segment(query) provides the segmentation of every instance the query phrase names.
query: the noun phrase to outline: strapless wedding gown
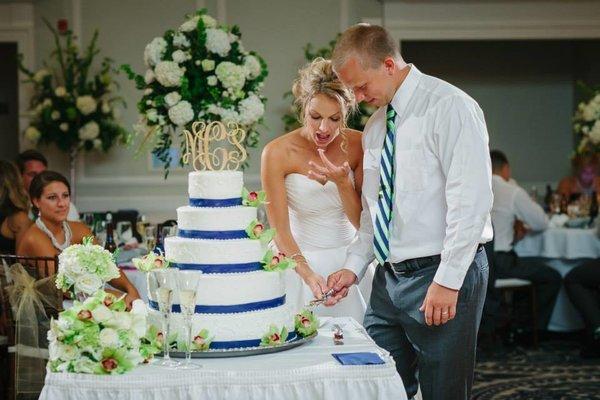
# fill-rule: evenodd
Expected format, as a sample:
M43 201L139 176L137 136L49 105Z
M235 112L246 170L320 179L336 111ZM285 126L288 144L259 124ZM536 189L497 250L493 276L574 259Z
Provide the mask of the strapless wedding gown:
M298 172L285 176L289 214L289 221L292 235L311 268L327 280L328 275L340 269L344 266L348 246L356 235L356 230L345 214L337 187L332 181L323 185ZM374 269L371 267L361 282L359 286L353 285L347 297L333 307L318 306L316 313L321 316L351 316L362 324L368 299L370 295ZM295 271L287 271L287 293L286 300L297 311L314 298L312 292Z

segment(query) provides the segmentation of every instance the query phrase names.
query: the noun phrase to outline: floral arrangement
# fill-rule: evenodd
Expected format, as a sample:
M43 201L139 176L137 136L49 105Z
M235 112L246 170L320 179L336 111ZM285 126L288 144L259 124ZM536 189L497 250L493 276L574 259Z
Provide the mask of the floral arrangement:
M295 315L295 329L298 334L303 337L309 336L316 332L319 326L319 321L311 310L304 310L299 313Z
M95 150L108 151L116 142L127 143L130 137L129 133L116 122L115 103L120 102L124 105L123 100L114 94L118 87L110 75L116 72L112 66L112 59L103 58L99 71L93 75L91 71L95 56L100 52L96 45L99 31L95 31L92 39L85 51L81 53L75 43L71 31L59 34L45 19L44 21L53 35L56 48L52 55L58 65L52 68L45 63L43 68L35 72L31 71L24 66L20 57L19 68L27 77L26 82L33 84L33 94L30 113L31 117L30 125L25 131L25 138L34 143L55 144L60 150L76 154L80 150L90 151Z
M595 89L588 87L579 82L579 86L587 100L580 102L574 115L573 120L573 126L574 132L579 138L579 143L575 154L582 155L590 155L600 153L600 87Z
M257 192L255 191L249 191L244 187L242 195L242 204L245 206L258 207L261 205L266 203L266 192L261 190Z
M56 287L66 292L77 293L81 293L87 295L91 295L103 287L105 283L120 276L120 273L114 259L114 255L107 250L98 245L93 244L93 237L87 237L83 239L83 243L69 246L59 255L58 273L56 277Z
M263 268L267 271L282 271L296 267L296 262L291 258L287 257L284 253L280 252L278 254L274 254L273 250L268 250L262 260Z
M362 131L371 115L376 111L376 107L370 106L365 103L359 103L356 112L349 114L347 123L348 127L354 129ZM331 40L326 46L315 49L311 43L306 44L303 49L306 62L310 62L316 58L321 57L327 59L331 58L336 43L341 34L338 34L335 39ZM291 131L298 128L302 125L302 116L299 115L299 111L295 105L291 105L289 110L282 118L287 132ZM293 93L290 91L284 94L284 98L288 98L293 101Z
M272 228L266 230L264 225L256 220L253 220L250 224L246 229L246 233L250 239L259 240L264 244L268 243L272 240L275 235L276 231Z
M257 147L259 134L256 128L263 120L265 99L259 94L268 71L264 60L255 53L246 51L240 41L241 35L238 27L221 25L203 9L187 17L186 21L177 29L166 31L163 36L154 38L145 48L144 61L147 68L143 76L133 72L129 65L121 66L135 82L137 89L143 90L143 96L137 104L141 117L133 130L143 138L142 143L151 142L152 152L164 165L166 176L171 160L169 149L172 144L174 131L181 137L181 128L191 126L191 122L196 120L234 122L248 133L243 143L244 147Z
M48 333L49 347L49 369L54 372L69 372L95 374L121 374L130 370L140 363L148 360L160 350L157 339L156 331L147 330L145 304L140 301L135 300L131 312L126 312L124 299L118 299L113 295L103 291L99 291L81 303L76 300L73 307L60 313L57 320L52 320Z
M284 344L287 339L288 335L289 334L285 326L280 329L276 325L271 325L268 332L261 338L260 346L271 346Z
M149 272L158 269L163 269L169 267L170 263L165 257L162 253L158 254L153 252L151 252L140 258L133 258L132 262L137 269L142 272Z

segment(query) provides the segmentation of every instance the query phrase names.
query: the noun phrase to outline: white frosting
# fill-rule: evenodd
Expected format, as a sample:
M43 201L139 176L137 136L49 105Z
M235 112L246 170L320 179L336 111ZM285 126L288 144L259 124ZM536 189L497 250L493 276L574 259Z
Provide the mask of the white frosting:
M213 208L206 208L198 207L184 206L177 209L177 218L178 228L192 230L219 231L240 230L244 230L249 226L251 222L257 219L257 209L253 207L239 206L235 207Z
M189 173L188 180L188 192L190 198L213 199L224 199L237 198L241 197L243 188L243 173L240 171L195 171Z
M221 240L194 239L171 236L164 239L165 252L166 258L171 261L178 263L211 264L229 264L259 262L264 257L265 251L262 247L259 240L243 239Z
M214 341L227 341L260 339L268 332L271 325L276 325L280 330L284 325L290 333L294 330L294 314L288 309L287 305L277 307L251 312L231 314L195 314L192 318L192 334L195 335L202 329L207 329ZM185 337L185 324L180 313L172 313L170 321L171 329L178 332L178 337ZM160 330L162 318L159 312L155 310L150 309L148 315L150 323L156 325Z
M196 304L203 305L235 305L275 299L285 295L285 278L284 274L279 272L254 271L247 273L213 274L202 274L198 272L200 276L200 280ZM180 303L179 297L176 290L172 301L176 304ZM151 294L149 294L150 300L155 300Z

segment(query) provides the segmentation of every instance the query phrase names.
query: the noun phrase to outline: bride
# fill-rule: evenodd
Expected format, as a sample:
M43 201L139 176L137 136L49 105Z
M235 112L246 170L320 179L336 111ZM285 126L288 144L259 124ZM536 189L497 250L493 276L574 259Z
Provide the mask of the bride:
M263 150L261 164L261 177L263 189L268 193L267 216L270 224L276 231L275 243L278 249L296 261L295 273L288 273L288 301L297 311L314 297L319 298L328 290L324 277L342 267L348 246L354 237L359 224L361 209L362 155L361 133L347 128L344 122L355 105L353 94L335 77L329 60L318 58L301 70L293 86L295 102L303 123L301 127L268 143ZM364 298L359 289L354 286L346 300L329 308L322 307L317 310L319 315L340 316L351 316L362 323L366 306ZM368 290L371 282L367 279Z

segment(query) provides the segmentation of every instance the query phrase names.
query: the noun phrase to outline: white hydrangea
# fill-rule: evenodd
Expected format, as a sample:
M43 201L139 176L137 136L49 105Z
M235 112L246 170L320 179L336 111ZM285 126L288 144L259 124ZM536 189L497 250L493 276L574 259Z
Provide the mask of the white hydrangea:
M91 96L87 95L85 96L81 96L76 99L76 106L83 115L88 115L96 111L97 107L97 105L96 100Z
M595 144L600 144L600 120L597 120L594 124L589 133L589 137L591 142Z
M41 69L35 73L33 77L33 80L38 83L41 83L46 76L50 75L50 73L48 70L44 69Z
M264 114L265 110L264 105L259 97L252 92L248 97L240 102L238 107L240 116L240 123L244 125L251 125L257 122Z
M213 28L217 27L217 21L212 17L208 15L202 15L202 20L206 28Z
M47 98L46 99L45 98L41 104L43 108L46 107L50 107L52 106L52 102L51 99Z
M218 80L216 76L212 75L207 78L207 84L210 86L216 86L218 82Z
M194 113L191 104L187 101L183 100L185 101L181 101L174 106L169 109L168 114L170 119L175 125L180 126L184 125L191 121L194 117Z
M158 117L158 114L156 109L153 108L146 111L146 117L148 121L152 122L156 122Z
M172 107L178 103L181 99L181 95L177 92L171 92L165 96L164 99L168 107Z
M206 47L208 51L219 55L223 57L227 56L231 48L230 41L227 32L222 30L213 28L210 28L206 30L207 37L206 40Z
M67 93L65 87L61 86L58 86L55 90L55 95L58 97L62 97L66 96Z
M67 132L69 128L69 127L68 123L64 122L59 125L59 129L64 132Z
M146 88L143 92L144 95L150 95L153 91L153 89L151 88Z
M215 70L216 76L225 88L230 89L237 90L243 88L245 81L245 76L246 76L244 67L240 66L228 61L219 63Z
M173 87L180 86L181 82L184 72L178 65L178 64L172 61L162 61L156 65L155 72L157 81L162 85L166 87Z
M155 79L155 75L153 70L151 69L147 69L145 73L144 80L146 84L148 84L152 83Z
M228 109L212 104L208 107L207 112L220 116L222 121L225 123L233 122L236 123L240 123L240 115L233 109Z
M60 117L60 112L55 110L51 114L51 119L55 121L59 119Z
M111 108L109 103L107 101L103 101L102 104L101 109L104 114L109 114L111 112Z
M201 61L201 64L203 71L207 72L211 71L215 69L215 61L210 59L206 59Z
M180 33L178 33L173 36L173 44L175 47L182 48L186 48L190 46L190 42L189 41L184 34Z
M79 138L82 140L92 140L98 137L99 133L99 128L98 124L94 121L90 121L79 129Z
M179 31L182 32L190 32L196 29L198 21L200 17L198 16L194 16L194 17L190 19L185 22L179 27Z
M172 57L173 61L179 64L183 63L191 58L190 54L181 50L177 50L172 53Z
M252 55L249 55L245 57L244 62L244 66L246 70L246 75L249 79L253 79L259 76L261 72L261 65L259 61L256 57Z
M37 142L41 136L41 132L35 127L33 126L29 126L25 131L24 136L25 134L26 139L32 142Z
M102 141L99 139L97 138L93 140L93 145L94 149L100 150L102 146Z
M144 54L144 61L146 66L150 67L155 65L159 63L162 58L167 47L167 42L161 37L156 37L145 47Z

